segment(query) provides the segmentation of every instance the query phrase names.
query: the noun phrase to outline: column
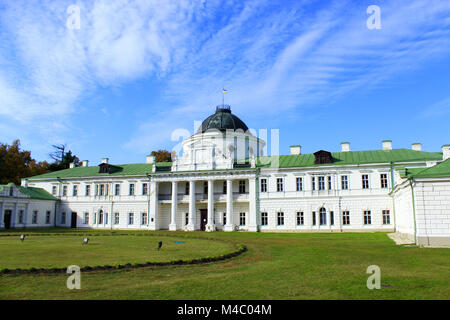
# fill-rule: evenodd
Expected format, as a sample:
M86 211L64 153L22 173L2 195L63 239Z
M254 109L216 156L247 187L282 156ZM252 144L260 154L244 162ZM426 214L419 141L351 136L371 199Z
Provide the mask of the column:
M149 229L152 230L158 230L159 227L158 222L158 191L159 193L158 187L158 183L155 181L151 181L150 184L150 208L149 225Z
M232 181L231 179L227 179L227 188L226 213L226 224L224 227L224 231L233 231L234 227L232 219L233 213L233 198Z
M4 210L4 202L0 202L0 228L3 228L4 226L4 216L3 218Z
M17 213L18 204L19 203L15 202L14 207L14 209L12 213L11 220L11 228L14 228L16 223L16 219Z
M26 227L28 223L28 219L29 207L29 203L26 203L25 207L24 216L24 226Z
M208 219L206 227L206 231L215 231L214 216L214 180L208 180Z
M195 181L190 180L192 181L189 181L189 219L187 227L187 230L192 231L196 230L195 229L195 215L196 211L195 196Z
M171 199L172 197L171 210L171 220L169 226L169 230L174 231L176 231L176 221L178 193L177 189L178 183L177 181L173 181L172 184L172 194Z
M256 187L257 179L255 178L249 178L249 226L248 230L251 231L258 231L258 224L257 224L259 212L258 208L257 197L257 185Z

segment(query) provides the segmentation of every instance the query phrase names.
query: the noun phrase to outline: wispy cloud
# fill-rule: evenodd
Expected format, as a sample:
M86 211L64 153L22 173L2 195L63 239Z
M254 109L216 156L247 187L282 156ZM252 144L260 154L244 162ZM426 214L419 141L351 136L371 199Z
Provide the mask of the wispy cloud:
M429 118L442 116L448 114L450 114L450 97L448 97L426 107L419 115L420 118Z

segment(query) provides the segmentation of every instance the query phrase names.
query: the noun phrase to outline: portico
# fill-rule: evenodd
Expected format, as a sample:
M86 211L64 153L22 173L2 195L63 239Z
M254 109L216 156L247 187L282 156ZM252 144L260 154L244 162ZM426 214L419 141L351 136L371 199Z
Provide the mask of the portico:
M150 183L150 194L149 203L150 213L149 230L168 229L172 231L181 230L190 231L201 230L200 211L207 212L205 231L213 231L217 230L232 231L237 229L257 231L257 210L256 201L250 201L256 198L256 170L250 168L229 170L220 174L216 172L206 172L202 174L196 173L195 175L184 172L173 173L169 174L163 173L157 173L149 175ZM244 212L248 219L245 224L241 225L236 216ZM163 222L168 218L164 216L166 211L161 208L170 205L170 213L168 225Z

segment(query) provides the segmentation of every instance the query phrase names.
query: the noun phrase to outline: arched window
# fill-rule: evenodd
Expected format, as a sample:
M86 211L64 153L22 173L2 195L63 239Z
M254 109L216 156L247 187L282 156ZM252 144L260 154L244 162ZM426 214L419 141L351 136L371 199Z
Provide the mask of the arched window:
M326 209L322 207L322 208L319 209L319 217L320 225L324 225L328 224L326 222Z
M103 224L103 212L101 209L99 212L98 220L98 224Z

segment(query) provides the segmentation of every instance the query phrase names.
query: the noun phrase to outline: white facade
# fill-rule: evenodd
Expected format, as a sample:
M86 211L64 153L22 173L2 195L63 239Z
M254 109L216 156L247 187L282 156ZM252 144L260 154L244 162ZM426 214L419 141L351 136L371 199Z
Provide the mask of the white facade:
M294 164L263 165L262 150L266 143L248 132L212 130L207 132L198 133L184 141L182 155L170 164L156 164L153 157L147 157L146 163L131 173L115 165L125 173L98 172L104 164L108 170L108 159L104 159L101 166L88 167L88 163L84 161L83 166L62 171L58 175L48 174L23 180L23 186L41 188L54 195L59 201L37 202L11 197L1 197L2 215L5 209L12 210L17 215L18 209L27 211L24 225L13 223L11 227L28 227L31 222L30 212L38 209L40 220L35 226L47 226L42 219L46 211L56 212L56 216L51 225L68 227L109 229L182 230L190 231L195 230L313 232L354 232L395 231L423 245L450 245L450 180L415 181L411 193L411 184L396 173L396 168L424 168L431 167L442 161L442 154L422 152L418 145L414 143L412 150L398 149L408 156L404 160L378 161L332 161L323 165L311 163L295 165L295 158L314 155L302 155L300 146L292 146L290 158ZM382 157L391 157L396 151L392 149L392 141L382 141ZM347 142L342 144L342 151L338 156L355 155ZM419 155L417 159L409 155Z

